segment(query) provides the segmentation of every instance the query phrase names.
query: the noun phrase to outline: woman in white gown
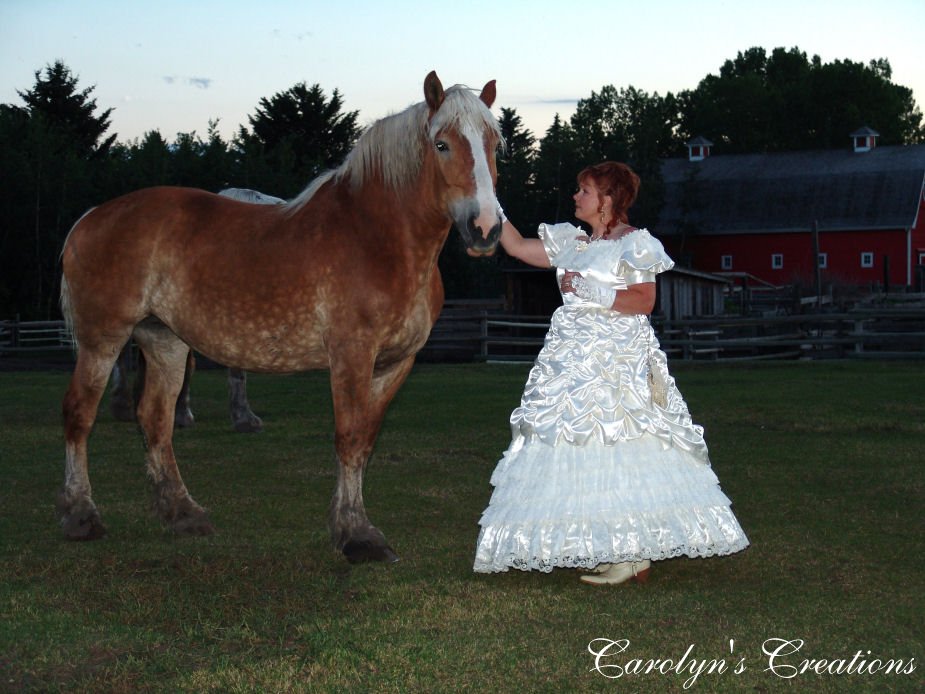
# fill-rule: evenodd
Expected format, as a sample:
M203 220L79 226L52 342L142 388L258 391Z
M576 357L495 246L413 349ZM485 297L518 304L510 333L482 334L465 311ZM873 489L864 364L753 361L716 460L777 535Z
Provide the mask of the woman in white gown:
M679 556L701 557L729 554L744 549L749 544L711 468L702 428L693 423L648 320L655 301L655 277L673 266L661 243L646 231L628 225L626 213L638 193L639 179L625 163L605 162L579 173L575 217L591 226L591 236L572 224L541 225L538 239L524 238L502 214L502 245L509 254L537 267L556 267L564 304L554 312L544 345L528 377L520 405L511 414L512 441L492 475L493 495L481 518L474 568L476 572L500 572L513 568L548 572L557 567L591 569L580 580L597 585L647 580L651 561Z

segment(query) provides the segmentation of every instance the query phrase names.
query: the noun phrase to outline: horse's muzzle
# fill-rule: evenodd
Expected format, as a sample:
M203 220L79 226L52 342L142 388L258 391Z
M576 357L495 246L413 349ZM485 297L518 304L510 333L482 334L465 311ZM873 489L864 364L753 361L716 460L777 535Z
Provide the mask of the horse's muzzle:
M501 234L501 225L500 220L491 228L487 234L483 234L481 227L476 227L473 218L468 221L466 231L462 234L466 245L466 250L469 255L474 257L491 256L495 251L499 242Z

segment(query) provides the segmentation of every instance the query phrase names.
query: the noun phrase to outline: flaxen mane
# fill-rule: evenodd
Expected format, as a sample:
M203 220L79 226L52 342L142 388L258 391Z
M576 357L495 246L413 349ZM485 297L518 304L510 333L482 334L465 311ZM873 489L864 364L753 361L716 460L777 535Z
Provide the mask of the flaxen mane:
M321 186L332 178L349 181L352 187L361 187L370 176L379 176L386 187L394 191L400 191L419 174L423 149L442 128L455 127L461 131L467 126L479 132L487 127L501 140L500 126L476 94L463 85L455 85L446 90L444 103L431 120L426 102L417 103L398 113L387 116L375 122L366 129L344 162L338 169L324 173L310 183L306 189L289 203L289 211L294 212L304 206Z

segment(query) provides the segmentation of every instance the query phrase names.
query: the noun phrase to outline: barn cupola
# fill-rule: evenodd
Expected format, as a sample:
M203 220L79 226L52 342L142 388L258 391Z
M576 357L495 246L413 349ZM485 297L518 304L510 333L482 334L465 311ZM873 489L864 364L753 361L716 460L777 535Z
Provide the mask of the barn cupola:
M688 141L686 145L688 149L689 161L701 161L710 156L710 149L714 143L701 136L697 136Z
M864 126L850 134L853 145L853 149L855 153L867 152L873 150L876 146L876 141L880 134L876 131L867 126Z

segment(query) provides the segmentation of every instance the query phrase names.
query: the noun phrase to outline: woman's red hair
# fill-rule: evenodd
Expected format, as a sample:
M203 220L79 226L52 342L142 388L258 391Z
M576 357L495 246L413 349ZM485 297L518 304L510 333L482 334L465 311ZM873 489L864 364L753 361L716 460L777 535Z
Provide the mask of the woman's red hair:
M606 161L601 163L587 167L578 174L577 179L580 184L590 179L594 186L598 189L601 203L604 196L610 196L613 203L613 213L612 218L607 225L608 230L620 222L628 223L627 211L635 201L640 187L640 180L638 176L628 165L618 162Z

